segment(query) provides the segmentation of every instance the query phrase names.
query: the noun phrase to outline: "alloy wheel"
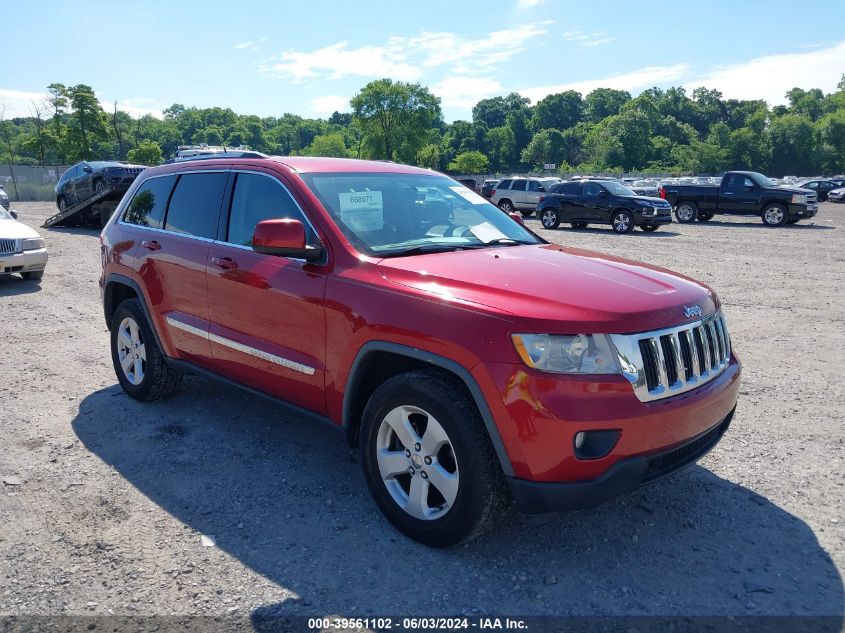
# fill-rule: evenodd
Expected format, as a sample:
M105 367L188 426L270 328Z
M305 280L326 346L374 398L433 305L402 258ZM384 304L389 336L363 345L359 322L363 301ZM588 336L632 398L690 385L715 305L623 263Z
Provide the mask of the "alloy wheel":
M615 231L622 233L627 232L629 229L631 224L631 220L630 216L626 213L619 213L615 216L614 216L612 224Z
M779 207L774 206L769 208L765 211L765 219L767 224L774 225L780 224L784 219L784 214L783 210Z
M459 490L459 472L451 440L442 426L433 416L424 410L413 406L400 406L391 410L380 423L376 443L376 458L382 481L394 502L407 513L417 519L430 521L443 517L454 505Z
M118 357L121 368L127 380L133 385L138 386L143 382L146 366L146 351L139 326L135 320L130 317L125 317L118 326L117 341Z

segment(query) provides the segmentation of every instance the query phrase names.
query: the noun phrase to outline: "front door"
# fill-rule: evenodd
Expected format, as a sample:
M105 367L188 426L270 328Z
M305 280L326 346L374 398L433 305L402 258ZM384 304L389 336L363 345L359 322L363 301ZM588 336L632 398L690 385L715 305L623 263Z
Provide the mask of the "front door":
M75 198L77 202L85 200L93 195L92 180L92 168L86 163L82 163L78 168L78 172L74 180Z
M742 174L732 174L726 176L719 195L719 212L745 215L758 214L759 190L756 184L748 177Z
M211 320L209 335L217 373L313 411L325 413L325 325L324 302L326 279L322 265L286 257L261 254L251 250L255 224L264 219L291 218L304 222L308 243L317 243L316 232L286 186L273 173L257 171L232 171L235 177L227 225L222 239L211 244L207 272Z
M582 212L584 221L591 222L606 223L610 222L609 196L607 191L597 182L583 182L582 189Z
M515 208L524 210L529 206L527 203L526 193L527 181L526 179L515 179L511 186L510 196Z

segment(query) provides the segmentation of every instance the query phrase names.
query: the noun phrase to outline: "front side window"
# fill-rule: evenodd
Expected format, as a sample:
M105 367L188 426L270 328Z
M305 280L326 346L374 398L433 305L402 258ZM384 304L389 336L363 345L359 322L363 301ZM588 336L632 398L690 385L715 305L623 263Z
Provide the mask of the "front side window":
M227 176L224 172L188 173L180 176L173 193L167 211L165 230L210 239L215 237L218 218Z
M136 191L123 216L123 222L151 228L161 228L165 209L176 179L176 175L150 178L143 182Z
M249 173L239 173L237 177L233 195L226 242L251 247L256 224L261 221L271 219L295 219L302 222L306 230L306 242L313 243L315 236L295 201L279 181L272 177Z
M349 241L359 252L382 257L487 247L493 245L505 246L542 243L522 226L483 197L445 177L425 174L370 173L354 174L325 173L321 174L302 174L302 179L320 200L330 216Z
M599 194L602 190L602 187L594 183L585 183L583 186L583 197L589 199L593 199L598 198Z
M540 183L538 181L532 180L528 182L528 191L534 192L538 192L540 187Z

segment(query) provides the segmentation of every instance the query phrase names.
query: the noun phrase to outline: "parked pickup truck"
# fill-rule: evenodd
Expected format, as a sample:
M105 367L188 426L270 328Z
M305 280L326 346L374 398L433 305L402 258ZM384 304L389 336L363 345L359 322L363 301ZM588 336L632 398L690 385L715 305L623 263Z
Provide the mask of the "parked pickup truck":
M710 220L715 214L752 215L760 216L764 224L772 227L796 223L802 219L815 216L818 209L818 197L814 191L791 187L779 187L764 175L755 172L735 171L725 173L719 186L663 185L660 189L659 195L673 206L678 222L685 223Z

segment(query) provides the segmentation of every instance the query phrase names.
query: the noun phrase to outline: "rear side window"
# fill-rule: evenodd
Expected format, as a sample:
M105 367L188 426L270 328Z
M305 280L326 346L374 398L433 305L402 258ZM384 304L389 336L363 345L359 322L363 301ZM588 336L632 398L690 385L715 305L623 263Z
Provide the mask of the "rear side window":
M526 180L522 180L518 179L513 181L513 184L511 189L517 191L525 191L526 187Z
M239 173L236 180L229 219L227 242L244 246L251 246L255 227L258 222L269 219L295 219L301 221L305 227L307 243L313 243L314 235L307 221L292 197L279 181L272 177L249 173Z
M566 183L559 186L562 194L569 195L580 195L581 189L581 183Z
M179 179L167 210L165 229L173 232L206 238L215 238L218 217L227 176L227 174L222 172L183 174Z
M597 198L602 190L602 187L594 183L586 183L583 187L583 197L588 198Z
M161 176L145 180L136 191L123 216L123 222L153 228L161 228L165 209L176 179L175 175Z
M504 179L506 180L502 180L496 185L495 189L509 189L511 185L512 181L511 179Z

